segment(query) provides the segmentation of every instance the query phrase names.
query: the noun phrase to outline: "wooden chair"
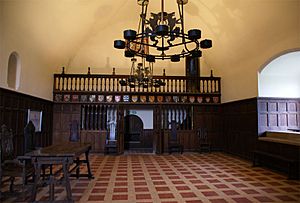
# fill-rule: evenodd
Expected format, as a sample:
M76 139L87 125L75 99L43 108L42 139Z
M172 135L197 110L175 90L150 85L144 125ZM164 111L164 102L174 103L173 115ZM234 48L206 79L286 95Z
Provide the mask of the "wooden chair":
M208 137L208 132L206 128L198 128L196 132L199 140L199 150L200 154L202 152L210 152L211 150L211 143Z
M170 154L174 151L179 151L182 155L183 151L183 146L178 139L177 132L177 125L176 121L171 121L171 134L169 138L168 145L169 154Z
M2 125L1 128L0 133L1 147L2 161L1 165L2 171L2 177L9 177L10 183L10 192L13 193L14 191L14 182L16 177L21 177L22 181L21 186L22 191L21 191L24 195L25 187L27 184L28 177L32 176L34 171L34 170L30 160L30 162L26 162L26 160L21 160L23 161L18 160L14 154L13 138L13 134L11 129L8 129L6 125Z

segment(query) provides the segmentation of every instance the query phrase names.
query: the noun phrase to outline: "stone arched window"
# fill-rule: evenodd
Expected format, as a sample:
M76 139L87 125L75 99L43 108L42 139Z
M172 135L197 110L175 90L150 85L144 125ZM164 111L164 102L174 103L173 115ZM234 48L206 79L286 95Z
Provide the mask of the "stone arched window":
M16 52L12 52L9 57L8 63L7 80L8 87L15 89L17 89L19 88L20 76L20 71L21 67L19 54Z

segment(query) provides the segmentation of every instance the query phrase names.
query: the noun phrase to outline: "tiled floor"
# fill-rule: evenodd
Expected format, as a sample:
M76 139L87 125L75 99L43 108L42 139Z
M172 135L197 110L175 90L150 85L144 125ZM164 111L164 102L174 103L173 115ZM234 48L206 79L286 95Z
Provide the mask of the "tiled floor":
M72 179L71 183L73 199L79 202L117 202L121 203L130 202L139 202L144 203L148 202L167 203L184 202L188 203L209 202L215 203L232 202L236 203L259 202L300 202L300 181L287 180L285 176L260 167L253 168L250 163L222 153L199 154L197 153L183 153L185 154L159 155L137 155L133 154L120 156L91 155L91 166L95 179L90 181L86 179ZM65 199L65 191L63 187L56 187L56 200ZM48 187L44 187L38 194L38 199L43 200L47 199L48 193ZM3 202L13 202L16 200L10 199Z

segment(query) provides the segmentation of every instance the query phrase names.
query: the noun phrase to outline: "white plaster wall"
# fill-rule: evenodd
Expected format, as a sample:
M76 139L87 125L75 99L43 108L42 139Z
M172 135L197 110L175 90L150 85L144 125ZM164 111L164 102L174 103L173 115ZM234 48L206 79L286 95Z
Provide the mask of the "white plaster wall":
M37 40L38 33L35 33L35 26L41 27L43 23L39 24L35 24L38 18L35 14L33 5L25 1L8 1L0 1L1 12L1 30L1 51L0 70L1 74L0 81L1 79L0 86L7 89L12 89L7 86L7 68L9 56L12 52L17 52L19 55L21 63L20 78L20 83L17 91L42 98L52 100L53 65L57 63L53 60L51 60L50 53L43 52L39 49L44 45ZM39 13L38 6L35 13ZM49 49L52 47L44 47L45 49ZM51 25L43 25L47 27ZM46 36L43 40L47 40ZM42 14L40 17L43 18Z
M273 60L265 66L259 74L259 97L277 97L296 98L300 98L300 51L285 54Z
M87 67L91 67L92 73L105 73L110 74L115 66L117 74L128 74L130 65L130 59L125 58L122 51L113 48L113 40L122 38L124 29L137 29L140 8L136 4L136 0L125 0L119 1L101 0L0 0L0 17L0 41L1 45L0 52L0 86L6 88L7 63L9 54L14 51L19 53L22 63L20 87L19 91L47 99L52 100L52 87L53 73L60 73L62 65L66 67L67 73L87 73ZM185 7L185 26L186 30L193 28L201 28L203 38L209 38L213 40L213 49L203 50L203 56L201 60L201 76L209 76L210 69L214 69L214 75L222 77L222 102L237 100L258 96L258 86L257 73L263 64L275 55L283 51L300 47L300 0L217 0L201 1L191 0ZM168 61L162 61L155 64L154 74L161 74L165 67L167 75L185 75L184 62L172 63ZM177 6L174 1L166 1L165 7L167 11L177 11ZM160 6L159 1L151 1L149 7L151 11L158 11Z
M214 46L205 59L210 66L218 69L218 74L222 79L222 102L226 102L254 97L258 97L258 86L257 73L266 62L271 58L284 51L300 47L300 1L293 1L278 0L274 1L264 0L253 0L233 1L229 0L222 3L212 10L211 14L215 19L215 24L208 23L212 31L212 35L214 39ZM216 3L214 0L210 3Z

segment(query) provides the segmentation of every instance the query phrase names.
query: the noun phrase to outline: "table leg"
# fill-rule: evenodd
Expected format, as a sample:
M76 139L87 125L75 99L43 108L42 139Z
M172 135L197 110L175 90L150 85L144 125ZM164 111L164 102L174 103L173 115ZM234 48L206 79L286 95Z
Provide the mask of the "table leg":
M37 163L34 163L34 165L36 173L34 180L34 185L33 183L32 191L31 202L35 202L37 191L37 187L39 182L41 170L41 165Z
M72 201L72 195L70 183L69 178L69 163L64 163L63 166L63 170L65 182L66 191L67 195L67 199L68 201Z
M49 180L49 197L51 202L54 201L54 189L55 179L53 175L50 175Z
M91 172L89 161L89 151L88 149L85 153L86 158L86 162L88 171L88 177L89 179L93 179L94 178Z
M50 164L50 175L53 175L53 171L52 164Z
M76 168L77 166L76 171L76 178L79 179L80 173L80 160L78 156L76 159Z

